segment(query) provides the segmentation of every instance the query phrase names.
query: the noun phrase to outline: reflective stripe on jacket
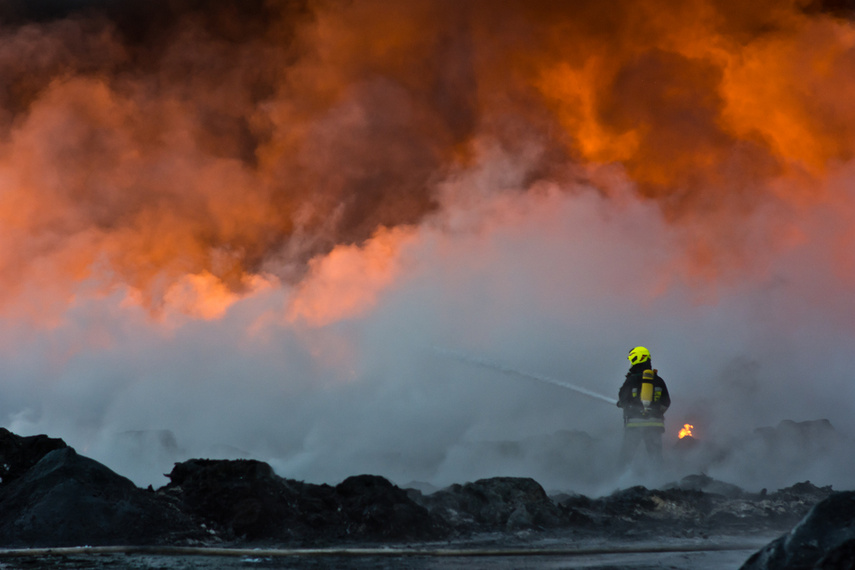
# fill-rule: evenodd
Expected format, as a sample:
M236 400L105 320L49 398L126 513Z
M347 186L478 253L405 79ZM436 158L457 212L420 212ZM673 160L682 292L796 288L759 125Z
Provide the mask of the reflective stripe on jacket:
M626 428L633 427L655 427L664 428L664 418L646 417L628 417L624 419Z

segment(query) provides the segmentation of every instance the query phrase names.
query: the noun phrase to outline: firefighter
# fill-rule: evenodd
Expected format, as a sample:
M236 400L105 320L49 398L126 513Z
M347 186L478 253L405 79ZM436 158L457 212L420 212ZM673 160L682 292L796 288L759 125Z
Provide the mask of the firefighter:
M622 467L626 467L631 461L637 448L643 440L649 459L656 465L660 465L662 461L662 435L664 431L664 414L671 402L667 387L664 381L652 367L650 352L646 347L638 346L629 351L630 368L623 384L619 391L617 406L623 409L624 427L624 438L620 458Z

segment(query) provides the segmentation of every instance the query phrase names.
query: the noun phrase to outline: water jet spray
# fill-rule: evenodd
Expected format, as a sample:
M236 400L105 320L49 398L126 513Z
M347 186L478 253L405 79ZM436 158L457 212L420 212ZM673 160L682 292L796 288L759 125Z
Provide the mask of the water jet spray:
M519 370L503 364L498 363L457 351L435 346L432 348L438 353L465 363L486 368L500 372L507 375L536 380L572 390L578 393L600 401L615 405L617 400L600 394L579 386L543 375Z

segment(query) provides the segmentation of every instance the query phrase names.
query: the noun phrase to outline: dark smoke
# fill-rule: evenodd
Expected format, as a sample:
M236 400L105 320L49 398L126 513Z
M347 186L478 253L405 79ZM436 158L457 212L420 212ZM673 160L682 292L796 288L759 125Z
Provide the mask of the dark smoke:
M744 216L777 195L769 183L805 160L808 178L822 175L828 162L849 159L855 119L831 97L791 101L796 123L803 107L822 119L793 126L804 137L800 148L791 145L788 123L754 124L763 100L801 73L798 60L787 67L764 66L764 73L779 73L759 102L743 105L738 98L751 76L740 76L739 51L763 59L808 41L814 33L845 28L839 4L786 5L763 3L747 8L717 1L666 12L657 1L611 10L594 3L523 2L446 4L417 1L390 7L384 3L162 0L17 2L2 3L0 128L5 144L3 159L22 195L8 201L36 213L23 220L13 240L18 253L3 260L11 269L38 255L59 282L77 282L92 275L109 285L126 284L140 291L148 306L159 307L167 289L187 274L209 274L234 293L245 291L248 278L266 272L291 283L305 275L306 261L341 244L361 244L382 227L417 224L441 207L436 185L474 161L484 139L512 154L525 153L531 143L542 149L529 157L522 189L541 181L586 181L613 195L614 190L601 165L620 164L642 196L657 200L671 221L700 226L693 263L716 270L741 259L727 252L745 241ZM160 242L164 214L183 248L181 254ZM844 74L853 65L851 55L842 51L829 62ZM61 245L68 241L86 242L72 263ZM105 242L121 242L118 253Z

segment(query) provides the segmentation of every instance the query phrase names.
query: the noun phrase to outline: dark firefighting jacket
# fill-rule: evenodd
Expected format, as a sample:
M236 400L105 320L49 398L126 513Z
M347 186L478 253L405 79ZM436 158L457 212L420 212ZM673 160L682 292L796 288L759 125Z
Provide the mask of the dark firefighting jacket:
M620 389L617 405L623 409L624 422L626 427L655 427L664 429L664 414L670 405L671 401L667 387L663 379L656 373L653 380L653 395L651 403L646 410L640 398L643 371L652 369L652 364L648 361L632 366L626 376L625 382Z

